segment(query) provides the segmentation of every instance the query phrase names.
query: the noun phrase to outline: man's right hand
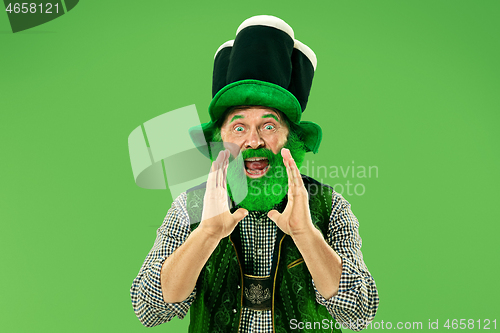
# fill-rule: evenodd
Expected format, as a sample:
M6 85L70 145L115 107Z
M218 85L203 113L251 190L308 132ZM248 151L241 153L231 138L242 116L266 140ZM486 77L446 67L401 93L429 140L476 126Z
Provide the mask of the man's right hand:
M226 178L230 152L225 150L220 152L217 158L212 164L211 170L207 181L202 217L202 221L199 227L208 235L215 239L219 240L230 235L236 226L248 213L247 209L240 208L231 214L229 210Z

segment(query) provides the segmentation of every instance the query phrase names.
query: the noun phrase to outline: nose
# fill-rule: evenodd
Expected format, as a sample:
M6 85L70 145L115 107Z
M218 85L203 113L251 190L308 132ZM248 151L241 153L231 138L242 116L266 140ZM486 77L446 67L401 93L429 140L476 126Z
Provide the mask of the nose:
M262 148L266 145L264 141L257 130L254 128L249 132L245 142L245 148L248 149L255 149Z

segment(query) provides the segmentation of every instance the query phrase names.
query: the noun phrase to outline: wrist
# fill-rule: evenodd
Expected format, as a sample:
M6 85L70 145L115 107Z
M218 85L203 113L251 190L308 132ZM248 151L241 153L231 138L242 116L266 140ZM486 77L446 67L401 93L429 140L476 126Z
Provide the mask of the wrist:
M217 244L225 237L221 237L221 232L214 231L212 227L206 227L203 223L199 223L201 224L191 233L195 233L201 242L205 242L210 245L211 244L215 246L219 245Z
M314 244L320 240L323 240L323 237L320 231L315 227L311 224L309 227L300 232L292 234L291 236L296 246L300 248L300 246L309 246L313 244Z

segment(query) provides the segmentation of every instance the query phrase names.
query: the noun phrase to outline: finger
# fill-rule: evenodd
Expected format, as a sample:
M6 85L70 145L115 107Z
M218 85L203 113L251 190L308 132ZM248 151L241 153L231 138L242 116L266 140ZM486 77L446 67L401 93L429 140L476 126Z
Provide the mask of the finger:
M292 192L294 187L293 184L293 175L291 171L289 166L288 165L286 171L287 169L288 183L288 194L290 195Z
M281 149L281 154L286 161L288 162L292 159L291 154L289 150L290 149L284 148Z
M287 157L289 167L292 175L293 183L294 186L301 187L303 186L303 181L297 166L289 150L284 148L282 149L285 150L285 154Z
M240 222L244 217L248 215L248 211L247 210L243 208L239 208L232 214L236 223Z
M287 169L287 173L289 177L290 182L292 187L298 186L297 185L296 175L293 169L293 165L292 163L293 159L289 150L284 148L283 150L285 157L286 155Z
M285 166L286 169L287 167L287 172L290 165L289 166L290 157L289 150L285 148L282 148L281 150L281 154L283 158L283 162Z
M222 185L222 170L224 162L224 158L225 154L224 151L219 152L216 162L217 161L216 180L216 187L221 187Z
M297 165L295 161L292 156L291 160L291 164L292 170L294 174L294 179L296 179L298 186L303 187L304 185L303 180Z
M288 205L292 206L293 204L293 190L294 188L291 180L289 176L288 185L288 189L287 193L288 199Z
M224 150L223 162L221 168L222 187L225 188L226 188L226 172L228 164L229 153L228 149Z
M284 163L287 174L289 191L292 189L293 183L293 174L291 171L289 163L289 156L287 156L287 154L286 149L283 148L282 150L283 162Z
M223 173L223 188L226 189L227 189L227 171L229 163L229 157L230 153L231 152L227 151L227 156L224 164Z
M281 214L276 210L272 210L267 213L269 214L267 214L270 219L277 224L282 214Z
M223 179L222 174L223 162L218 165L217 176L217 187L222 187L222 177Z
M299 187L303 187L304 185L300 172L294 160L292 159L291 165L291 169L294 176L293 178L296 186Z
M287 160L284 159L284 161L286 168L288 179L288 190L287 194L288 200L287 207L293 207L294 201L294 196L297 192L297 187L295 186L294 175L291 168L290 161L289 156L290 158L289 150L288 152L287 149L282 153L289 158L285 159Z
M207 181L207 189L212 189L216 187L216 177L217 163L218 162L214 161L211 166Z
M286 205L292 205L293 195L293 187L292 176L288 163L288 161L284 158L283 162L286 170L287 176L287 180L288 190L287 188L288 204Z

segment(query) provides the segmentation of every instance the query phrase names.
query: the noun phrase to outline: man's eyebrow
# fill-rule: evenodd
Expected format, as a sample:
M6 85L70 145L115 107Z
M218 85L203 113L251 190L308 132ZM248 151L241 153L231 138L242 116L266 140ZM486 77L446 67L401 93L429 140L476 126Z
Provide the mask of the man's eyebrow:
M237 119L240 119L245 117L241 115L236 115L231 119L230 123Z
M265 114L267 115L263 115L262 118L274 118L277 122L281 122L280 121L275 115L271 114Z

